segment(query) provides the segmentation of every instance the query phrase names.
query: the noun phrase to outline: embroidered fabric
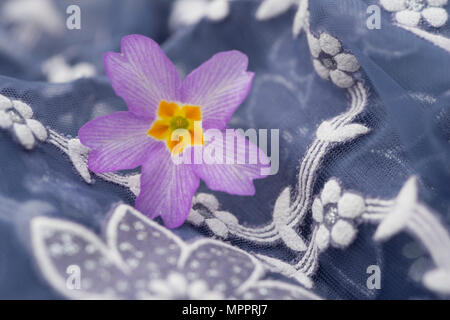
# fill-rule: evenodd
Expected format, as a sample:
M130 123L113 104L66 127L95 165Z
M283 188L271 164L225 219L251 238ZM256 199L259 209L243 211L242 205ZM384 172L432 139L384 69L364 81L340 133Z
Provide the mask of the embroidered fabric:
M64 14L64 1L39 0L44 9L28 12L32 19L25 20L14 11L31 4L25 0L13 0L0 7L1 14L8 17L1 25L0 37L12 43L0 53L0 137L1 171L0 192L0 297L11 298L182 298L305 299L446 298L450 293L449 180L449 152L448 71L448 23L436 23L428 13L421 13L426 24L402 25L386 1L279 0L251 1L137 1L126 9L116 1L100 1L98 5L81 1L80 6L89 16L107 8L113 13L104 21L86 20L86 29L95 28L109 34L94 46L85 46L96 39L84 31L67 40L59 31ZM237 49L249 55L249 69L256 74L250 95L228 124L235 128L280 129L280 173L255 183L256 196L241 197L212 192L202 185L194 199L188 223L171 232L130 207L139 191L140 170L94 175L87 167L89 151L77 138L77 129L94 117L126 108L122 100L114 95L100 61L103 51L118 50L120 35L138 32L157 39L183 75L218 51ZM375 32L366 28L364 12L371 3L383 7L382 28ZM380 266L382 281L379 290L366 286L368 266ZM81 289L68 288L66 280L74 265L82 268ZM412 244L422 248L422 265L414 264L411 254L401 255ZM182 16L185 5L194 8L190 16ZM431 4L427 5L448 9L447 3ZM14 46L23 50L20 55L11 54ZM137 19L145 12L155 19ZM30 29L36 30L32 38L24 37ZM398 1L398 9L406 4Z

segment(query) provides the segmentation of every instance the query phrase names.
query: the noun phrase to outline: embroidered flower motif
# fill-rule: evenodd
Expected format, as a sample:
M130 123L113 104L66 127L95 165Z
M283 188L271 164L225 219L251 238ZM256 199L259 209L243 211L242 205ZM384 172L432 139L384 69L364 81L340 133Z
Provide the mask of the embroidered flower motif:
M33 112L30 106L23 102L18 100L11 100L4 96L0 95L0 129L10 130L20 144L25 148L29 150L33 149L36 143L36 140L43 141L47 139L48 135L47 131L43 125L38 121L32 118Z
M339 87L344 88L350 88L354 83L354 79L351 74L359 70L360 66L354 55L342 52L342 47L340 41L327 33L322 33L319 38L314 37L310 32L307 37L309 45L310 51L314 59L313 62L313 66L320 77L326 80L330 80Z
M320 197L316 197L312 205L312 211L313 219L320 224L319 228L316 235L316 242L320 250L324 251L328 248L330 243L335 247L342 248L346 247L352 243L356 236L357 232L355 225L358 221L357 217L360 217L365 210L365 202L363 198L355 193L347 192L341 193L341 188L337 180L331 179L325 185L321 193Z
M194 197L191 210L187 219L191 223L196 226L200 226L204 225L216 236L225 240L228 237L230 225L237 226L239 223L237 218L229 212L219 210L219 202L216 197L210 194L200 193Z
M430 25L437 28L445 25L448 19L448 15L446 11L443 7L448 3L448 0L380 0L382 6L388 11L396 13L395 17L398 22L407 26L414 27L418 25L422 18Z
M236 51L218 53L191 73L182 81L175 67L156 43L151 39L138 35L131 35L123 38L121 43L122 53L107 52L104 59L106 72L116 93L124 99L130 111L115 113L97 118L84 125L79 131L80 142L91 149L88 161L89 169L96 173L101 173L134 168L141 166L140 192L135 204L138 209L152 219L161 216L166 226L172 228L179 226L184 222L190 210L192 198L202 178L210 189L238 195L253 195L255 191L252 180L266 177L261 171L267 167L269 160L258 148L245 139L243 143L223 143L217 139L209 141L208 137L203 138L203 130L218 129L225 135L226 125L233 113L246 97L250 89L254 73L247 72L248 58L243 53ZM222 163L204 164L177 163L172 158L177 155L184 157L186 149L194 150L203 149L203 143L205 148L209 146L224 148ZM242 164L236 159L243 154L252 159L259 159L256 164ZM191 137L179 133L189 132Z

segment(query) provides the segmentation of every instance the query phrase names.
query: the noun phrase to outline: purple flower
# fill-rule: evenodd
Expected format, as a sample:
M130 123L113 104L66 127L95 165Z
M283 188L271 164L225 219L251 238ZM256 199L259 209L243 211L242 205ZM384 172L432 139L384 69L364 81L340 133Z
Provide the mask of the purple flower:
M225 159L224 163L204 164L178 164L171 159L176 155L185 155L187 150L201 150L219 142L218 140L208 141L208 135L203 133L210 129L218 129L225 133L227 123L236 109L248 95L254 74L247 71L248 59L246 55L237 51L231 51L218 53L191 73L182 81L174 65L154 41L141 35L131 35L123 38L121 44L122 53L108 52L104 58L106 72L116 93L126 101L129 111L119 112L99 117L85 124L79 131L79 137L82 143L91 149L89 156L89 169L94 172L101 173L135 168L141 166L141 191L135 202L136 208L152 219L160 215L168 228L175 228L184 222L190 210L193 196L202 178L210 189L237 195L253 195L255 191L253 184L253 179L263 178L262 169L268 166L269 160L256 146L244 139L245 143L223 145ZM252 157L259 157L259 162L248 164L234 160L243 154ZM181 136L174 142L173 136L180 128L194 135L189 139Z

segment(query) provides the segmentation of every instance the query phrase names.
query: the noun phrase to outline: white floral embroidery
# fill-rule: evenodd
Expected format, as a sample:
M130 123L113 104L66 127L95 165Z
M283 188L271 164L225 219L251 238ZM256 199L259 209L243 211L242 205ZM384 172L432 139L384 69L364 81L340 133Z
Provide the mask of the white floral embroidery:
M443 6L447 5L448 0L380 0L381 5L388 11L395 12L395 18L398 23L411 27L417 27L423 18L429 25L438 28L444 26L448 19L448 15Z
M289 9L293 5L298 5L298 10L294 20L293 31L295 36L299 35L302 29L306 31L308 43L313 60L313 66L319 76L326 80L330 80L339 87L344 88L349 88L353 86L355 82L353 74L359 70L360 66L354 55L343 51L340 41L326 32L321 33L318 39L309 31L309 13L308 8L309 4L309 0L265 0L258 9L256 15L257 19L262 20L270 19L283 13Z
M315 221L320 224L316 237L317 244L320 250L326 250L330 244L336 247L344 248L352 243L356 236L357 231L355 225L356 219L364 213L365 209L365 203L363 198L355 193L347 192L341 193L341 188L338 182L334 178L325 184L320 197L316 197L312 205L312 215Z
M396 25L414 34L419 37L432 43L436 46L450 52L450 39L439 34L429 32L420 28L420 21L424 20L431 26L438 28L444 26L448 20L448 12L442 7L448 4L448 0L381 0L382 6L388 11L395 12L395 19L398 23Z
M195 24L205 17L212 21L220 21L226 18L229 13L229 5L228 0L178 0L174 2L169 20L169 25L172 30L175 30L187 26Z
M351 74L359 70L360 66L356 58L352 54L341 52L342 49L340 41L327 33L321 33L319 38L314 37L310 32L307 32L307 36L308 42L313 59L313 66L320 77L326 80L331 80L333 83L342 88L350 88L355 82Z
M202 298L217 299L221 298L234 299L272 299L276 298L305 299L320 299L317 295L299 286L289 285L279 281L269 281L261 280L264 274L262 266L258 260L244 251L219 241L204 239L186 243L170 231L147 218L130 206L118 205L110 217L104 233L105 241L81 225L67 221L43 217L35 217L31 223L31 231L33 251L43 275L52 286L66 297L81 299L116 299L131 298L144 299L189 298L198 299ZM72 291L67 285L67 267L75 264L80 268L82 275L80 288Z
M48 136L47 130L39 121L32 119L33 115L33 111L29 105L19 100L12 100L0 94L0 129L9 130L12 134L23 147L29 150L34 148L36 141L46 141Z

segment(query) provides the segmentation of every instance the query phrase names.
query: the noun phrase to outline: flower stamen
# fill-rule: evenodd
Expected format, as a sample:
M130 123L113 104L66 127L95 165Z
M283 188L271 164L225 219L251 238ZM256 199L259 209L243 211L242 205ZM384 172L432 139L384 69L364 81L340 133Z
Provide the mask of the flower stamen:
M158 117L153 123L147 134L157 140L166 141L168 149L175 155L180 153L189 145L204 145L202 126L201 125L202 115L200 106L195 106L187 105L181 106L175 102L169 102L162 100L159 105L157 113Z

